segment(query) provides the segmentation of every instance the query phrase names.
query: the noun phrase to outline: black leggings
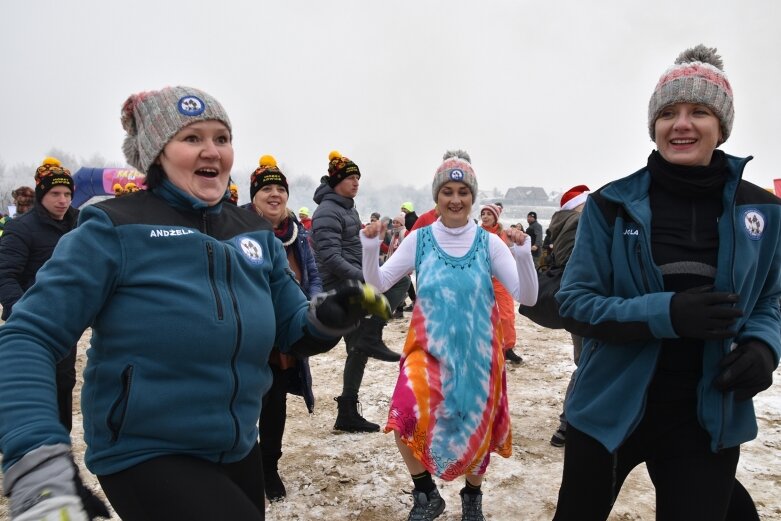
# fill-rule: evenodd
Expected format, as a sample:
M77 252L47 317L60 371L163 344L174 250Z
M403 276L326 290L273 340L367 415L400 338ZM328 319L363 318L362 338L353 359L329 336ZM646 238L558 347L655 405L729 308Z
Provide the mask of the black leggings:
M99 481L114 510L123 521L169 521L173 519L207 519L217 521L264 521L264 487L260 452L257 444L247 457L235 463L219 464L188 456L166 456L155 458L114 474L98 476Z
M584 521L607 519L626 476L639 464L644 462L656 491L656 519L665 521L682 520L702 520L715 521L731 519L736 505L729 505L734 489L738 498L745 502L742 517L735 519L753 519L756 514L751 498L739 484L736 488L735 474L741 447L733 447L714 453L710 449L710 436L699 424L696 418L696 400L685 403L648 404L645 415L637 428L615 453L610 453L601 443L570 425L567 435L562 483L560 488L555 521L573 520Z
M286 404L289 374L297 372L296 368L283 369L271 364L273 379L272 386L263 397L262 408L259 419L260 445L264 466L268 471L272 467L276 468L276 462L281 457L282 441L285 429L287 408Z

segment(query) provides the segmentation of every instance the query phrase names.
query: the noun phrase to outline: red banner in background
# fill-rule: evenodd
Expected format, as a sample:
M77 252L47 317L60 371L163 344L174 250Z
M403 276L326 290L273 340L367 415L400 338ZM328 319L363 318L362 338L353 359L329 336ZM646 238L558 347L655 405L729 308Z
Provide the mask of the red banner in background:
M781 179L774 179L774 185L775 195L779 197L781 197Z

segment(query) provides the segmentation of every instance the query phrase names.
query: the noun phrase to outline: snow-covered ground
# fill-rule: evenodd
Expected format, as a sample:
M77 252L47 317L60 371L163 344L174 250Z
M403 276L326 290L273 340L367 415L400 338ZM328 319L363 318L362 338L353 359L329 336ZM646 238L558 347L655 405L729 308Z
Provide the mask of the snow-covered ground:
M290 396L287 426L280 465L288 493L287 500L268 506L266 518L272 521L307 520L355 520L366 521L405 520L411 506L410 479L390 434L338 434L331 430L337 409L332 397L340 395L345 348L341 343L329 353L311 359L317 403L315 415L308 416L302 399ZM517 323L519 352L526 361L522 366L508 366L507 379L513 426L513 455L508 459L494 457L483 485L485 514L488 520L549 520L553 516L561 475L563 450L550 446L549 440L557 425L562 398L572 369L571 347L568 333L544 329L518 316ZM755 400L760 425L758 438L743 446L738 477L755 498L762 520L781 520L781 370L777 370L774 385ZM397 365L371 360L367 368L361 395L364 417L380 424L384 421L398 369ZM644 468L638 467L629 477L621 492L610 520L654 520L654 493ZM460 481L448 483L436 480L448 505L440 521L460 520ZM393 320L386 329L385 341L400 352L406 333L407 320ZM83 450L80 421L76 419L74 429L74 446L79 458ZM90 486L99 491L96 480L82 469ZM86 333L80 345L80 363L90 333ZM0 519L7 519L4 503L0 503Z

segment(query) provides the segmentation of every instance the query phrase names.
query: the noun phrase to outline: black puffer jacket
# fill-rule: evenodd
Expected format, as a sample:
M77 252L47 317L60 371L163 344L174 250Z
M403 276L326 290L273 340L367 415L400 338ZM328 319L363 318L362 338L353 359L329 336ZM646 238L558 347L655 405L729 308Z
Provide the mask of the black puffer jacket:
M350 279L363 281L362 267L362 249L359 234L361 227L360 217L354 205L354 200L338 194L324 181L316 190L313 199L318 206L312 217L312 243L317 263L318 270L322 278L324 289L330 289L339 282Z
M54 249L61 237L76 226L79 210L70 207L61 222L51 218L43 206L36 204L31 210L20 216L7 222L0 240L0 303L3 307L2 319L6 320L10 315L13 306L30 287L34 284L36 273L51 256Z

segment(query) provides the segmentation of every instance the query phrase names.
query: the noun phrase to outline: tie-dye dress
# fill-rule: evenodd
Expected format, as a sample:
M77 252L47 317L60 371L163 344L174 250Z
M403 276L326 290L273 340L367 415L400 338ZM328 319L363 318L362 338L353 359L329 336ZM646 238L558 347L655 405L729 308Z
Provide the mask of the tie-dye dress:
M415 263L417 286L417 297L401 362L401 370L392 399L385 433L395 430L429 472L449 481L465 474L482 475L488 467L491 451L508 458L511 453L511 431L506 389L503 351L497 329L499 319L492 283L488 232L478 227L472 246L464 256L457 258L450 256L438 244L430 227L419 229Z

